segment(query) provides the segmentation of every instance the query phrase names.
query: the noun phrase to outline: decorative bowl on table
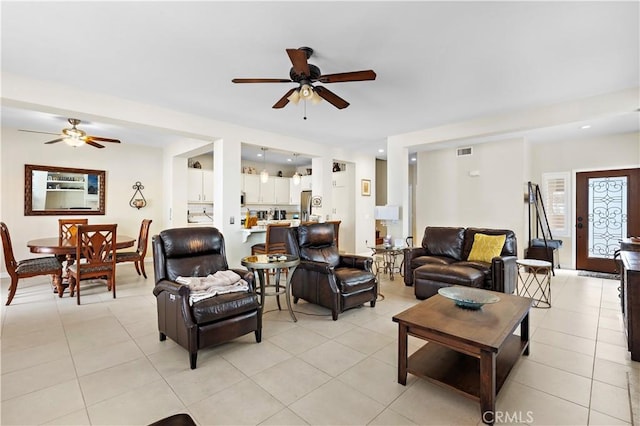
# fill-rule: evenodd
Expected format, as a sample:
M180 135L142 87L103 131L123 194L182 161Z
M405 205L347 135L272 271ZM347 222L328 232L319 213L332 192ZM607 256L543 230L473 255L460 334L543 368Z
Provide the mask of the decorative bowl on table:
M480 309L483 305L497 302L501 299L496 295L485 290L463 287L445 287L438 290L439 294L454 301L457 306L465 309L476 310Z

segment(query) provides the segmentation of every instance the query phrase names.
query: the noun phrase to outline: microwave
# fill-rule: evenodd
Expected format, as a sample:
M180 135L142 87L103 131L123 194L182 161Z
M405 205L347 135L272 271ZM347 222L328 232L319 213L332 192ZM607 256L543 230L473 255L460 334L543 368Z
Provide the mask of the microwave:
M243 207L245 206L245 192L241 192L240 199L240 206Z

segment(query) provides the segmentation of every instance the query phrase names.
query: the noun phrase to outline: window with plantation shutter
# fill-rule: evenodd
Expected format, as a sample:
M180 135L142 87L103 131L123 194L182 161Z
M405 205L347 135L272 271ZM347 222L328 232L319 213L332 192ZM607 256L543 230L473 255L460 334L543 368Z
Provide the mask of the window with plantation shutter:
M569 225L569 208L570 204L569 199L569 172L561 172L559 173L544 173L542 176L542 183L541 187L543 196L544 205L550 229L554 238L570 236Z

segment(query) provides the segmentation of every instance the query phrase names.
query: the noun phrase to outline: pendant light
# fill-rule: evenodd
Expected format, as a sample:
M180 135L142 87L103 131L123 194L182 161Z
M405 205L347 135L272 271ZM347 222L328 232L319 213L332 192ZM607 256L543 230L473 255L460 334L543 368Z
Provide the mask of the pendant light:
M261 150L262 150L263 162L263 169L260 174L260 179L262 183L264 183L268 182L269 177L269 173L266 169L266 154L267 148L262 147Z
M299 185L301 181L301 175L298 173L297 168L297 156L299 155L298 153L294 153L294 167L296 167L296 170L293 176L292 177L292 181L294 185Z

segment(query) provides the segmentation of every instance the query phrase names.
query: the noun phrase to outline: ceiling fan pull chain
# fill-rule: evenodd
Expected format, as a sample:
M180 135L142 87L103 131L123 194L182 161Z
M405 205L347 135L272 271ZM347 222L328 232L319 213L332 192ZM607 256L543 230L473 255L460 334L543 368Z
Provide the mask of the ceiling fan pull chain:
M306 103L306 99L303 99L304 107L304 114L303 119L306 120L307 120L306 109L307 104Z

